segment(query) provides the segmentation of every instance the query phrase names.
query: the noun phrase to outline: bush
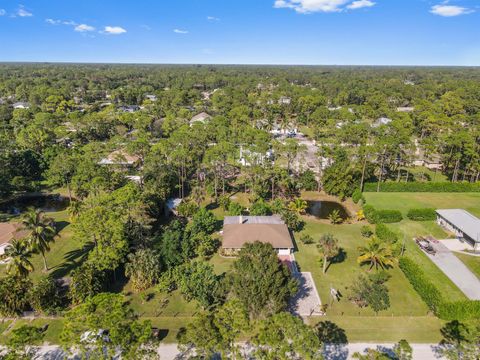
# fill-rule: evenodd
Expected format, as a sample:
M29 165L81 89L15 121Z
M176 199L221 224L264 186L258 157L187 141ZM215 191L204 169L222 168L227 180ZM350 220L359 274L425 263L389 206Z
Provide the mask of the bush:
M267 203L262 199L257 199L251 206L249 210L250 215L255 216L264 216L271 215L272 211L268 203Z
M48 315L53 315L59 312L65 305L65 294L54 278L48 277L43 277L32 288L29 295L31 306L36 311Z
M318 184L316 180L315 175L312 170L306 170L306 171L302 173L299 177L299 184L302 189L308 191L313 191L317 190L318 186Z
M416 291L431 310L437 313L437 311L443 302L442 294L440 292L425 276L423 270L415 263L410 259L402 257L399 262L399 266L405 275Z
M396 223L402 221L403 217L400 211L396 210L377 210L376 209L375 214L376 223Z
M437 315L442 319L447 320L457 320L461 321L463 320L480 319L480 301L464 300L466 301L459 301L446 303L442 303L439 307Z
M360 189L356 189L353 193L352 195L352 199L355 204L357 204L362 198L362 191Z
M475 183L463 182L454 183L446 182L397 182L386 182L381 184L380 185L380 191L383 192L480 192L480 182ZM377 183L366 183L364 187L364 192L377 192Z
M396 233L391 230L384 224L381 223L376 226L375 235L381 240L392 244L397 242L398 241L398 237Z
M373 234L373 231L371 227L367 225L363 225L365 226L362 226L360 232L361 230L361 235L366 238L370 238Z
M434 209L430 208L418 208L416 209L410 209L407 214L407 218L414 221L428 221L435 220L436 218L436 213Z
M375 224L376 222L376 211L374 207L370 205L365 205L363 208L364 215L368 222L372 224Z
M229 203L228 210L228 214L231 216L238 216L243 214L244 209L241 205L233 201Z
M314 242L314 241L313 237L307 234L303 234L302 236L301 234L300 240L302 243L307 245L309 244L313 244Z

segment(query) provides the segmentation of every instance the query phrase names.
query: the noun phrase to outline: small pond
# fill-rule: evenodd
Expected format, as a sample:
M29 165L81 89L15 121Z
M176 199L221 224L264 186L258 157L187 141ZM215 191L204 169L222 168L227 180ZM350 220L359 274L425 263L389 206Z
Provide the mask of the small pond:
M45 212L53 212L62 211L66 209L69 205L69 198L56 194L51 195L27 195L19 197L0 203L0 213L12 215L17 215L22 213L26 211L29 207L33 207L41 210Z
M337 202L331 201L307 201L308 206L306 212L310 215L314 216L320 219L328 219L329 216L334 210L338 210L340 217L344 220L348 218L348 213L344 206Z

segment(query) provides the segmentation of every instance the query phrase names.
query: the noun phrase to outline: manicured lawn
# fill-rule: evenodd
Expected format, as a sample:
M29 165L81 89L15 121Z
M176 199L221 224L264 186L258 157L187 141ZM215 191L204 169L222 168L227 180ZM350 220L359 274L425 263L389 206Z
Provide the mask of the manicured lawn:
M476 256L473 256L460 253L454 252L454 255L458 257L480 280L480 257Z
M0 335L6 330L11 323L11 321L10 320L6 321L2 320L1 322L0 320ZM0 336L0 338L3 338L3 336Z
M5 343L8 339L12 330L16 329L24 325L34 326L38 327L42 327L47 324L49 324L44 336L43 341L52 344L60 344L60 334L63 328L63 319L59 318L60 319L49 319L21 320L17 320L11 330L7 334L3 334L0 337L0 343Z
M400 317L384 316L373 316L369 317L361 316L327 316L325 317L318 317L311 320L312 325L322 321L329 321L334 322L339 328L344 329L348 341L352 343L357 342L397 342L401 339L405 339L412 343L438 343L441 339L440 329L445 323L433 316L417 316L413 317L405 316Z
M480 218L480 193L421 193L417 192L413 193L372 193L364 193L367 203L379 209L396 209L401 211L404 215L412 208L433 208L437 209L446 208L458 208L465 209Z
M343 295L342 299L327 310L328 315L367 316L376 316L370 308L359 308L348 300L349 288L358 275L366 270L357 264L358 252L357 248L367 241L359 234L362 224L340 225L331 225L312 220L308 220L304 232L311 235L314 239L318 239L322 234L330 232L339 239L339 244L345 253L345 259L341 262L331 265L326 274L323 274L319 263L320 255L315 245L305 245L297 241L299 251L294 255L302 271L311 271L323 304L331 304L330 287L337 289ZM390 293L391 308L379 313L383 316L424 316L428 314L428 309L397 266L387 272L392 276L387 283Z

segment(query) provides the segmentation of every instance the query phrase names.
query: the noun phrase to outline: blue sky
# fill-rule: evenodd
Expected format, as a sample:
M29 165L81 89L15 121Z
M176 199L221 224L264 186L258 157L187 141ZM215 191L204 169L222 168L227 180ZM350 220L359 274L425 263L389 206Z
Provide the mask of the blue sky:
M84 62L281 64L315 64L414 65L480 65L480 0L212 0L24 0L20 1L0 0L0 61L39 61Z

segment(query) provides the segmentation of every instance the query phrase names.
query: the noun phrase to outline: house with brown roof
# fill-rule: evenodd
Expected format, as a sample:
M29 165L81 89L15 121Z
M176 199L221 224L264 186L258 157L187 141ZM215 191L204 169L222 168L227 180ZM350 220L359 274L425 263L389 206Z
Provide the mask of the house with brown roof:
M21 224L17 223L12 223L2 222L0 225L0 255L4 254L5 249L8 245L13 239L21 239L27 236L29 232L27 230L23 230Z
M208 113L204 112L201 113L196 115L190 120L190 126L193 126L193 124L206 124L211 118L211 117Z
M264 243L270 243L279 255L288 255L293 252L294 246L292 238L288 228L282 219L277 216L228 216L224 218L222 247L224 254L235 254L248 243L253 243L257 241Z
M116 150L111 153L105 158L104 158L98 163L101 165L118 165L123 166L130 167L138 165L140 161L140 157L135 155L130 155L124 150Z

